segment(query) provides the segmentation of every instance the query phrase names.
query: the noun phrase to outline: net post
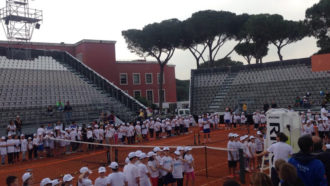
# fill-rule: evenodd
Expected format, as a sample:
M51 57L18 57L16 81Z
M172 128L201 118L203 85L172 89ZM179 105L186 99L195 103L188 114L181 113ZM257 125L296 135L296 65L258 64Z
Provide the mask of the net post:
M111 160L110 152L108 148L107 150L107 164L110 164Z
M196 145L196 135L194 131L194 145Z
M207 155L207 146L205 146L204 149L205 162L205 166L206 176L208 179L208 168Z
M200 132L198 130L198 145L200 145Z
M239 157L240 171L239 170L240 177L240 182L243 184L245 184L245 160L243 154L243 149L239 149Z

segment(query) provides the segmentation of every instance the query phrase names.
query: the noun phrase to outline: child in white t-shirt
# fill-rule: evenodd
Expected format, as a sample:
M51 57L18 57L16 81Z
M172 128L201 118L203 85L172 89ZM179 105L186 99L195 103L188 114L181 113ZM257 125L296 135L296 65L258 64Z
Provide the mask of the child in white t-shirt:
M183 158L185 163L184 166L184 170L186 177L186 185L189 185L189 181L191 180L193 186L195 182L194 165L194 159L191 153L192 148L190 147L185 147L184 149L185 153Z
M0 150L1 160L1 164L4 165L5 163L5 161L7 153L7 145L6 138L3 136L0 140Z
M181 154L179 151L175 151L174 154L175 156L173 160L173 169L172 173L173 177L175 180L177 184L177 186L183 186L183 175L184 167L184 163L182 159Z
M229 141L227 142L228 156L228 164L229 176L230 178L234 178L235 176L235 171L237 164L237 162L235 160L235 154L234 150L236 150L235 147L235 142L233 141L234 137L235 136L231 133L229 133L228 138L229 136Z
M250 159L249 166L250 170L254 170L256 169L255 164L255 159L254 155L256 154L256 149L255 138L254 136L250 136L250 141L248 143L248 147L250 154Z
M28 149L28 143L27 138L26 140L24 134L21 134L21 137L20 144L21 142L20 146L21 144L22 159L24 161L26 161L26 153Z

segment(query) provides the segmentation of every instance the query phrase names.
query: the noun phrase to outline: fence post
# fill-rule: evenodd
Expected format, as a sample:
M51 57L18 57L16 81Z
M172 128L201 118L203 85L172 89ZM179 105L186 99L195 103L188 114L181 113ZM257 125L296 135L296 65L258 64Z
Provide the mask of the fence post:
M200 145L200 132L198 132L198 145Z
M111 160L111 157L109 149L107 149L107 164L110 164Z
M243 155L243 149L239 149L239 157L240 171L239 170L240 178L240 182L243 184L245 184L245 159Z
M205 146L204 148L205 162L205 166L206 176L208 179L208 168L207 155L207 146Z

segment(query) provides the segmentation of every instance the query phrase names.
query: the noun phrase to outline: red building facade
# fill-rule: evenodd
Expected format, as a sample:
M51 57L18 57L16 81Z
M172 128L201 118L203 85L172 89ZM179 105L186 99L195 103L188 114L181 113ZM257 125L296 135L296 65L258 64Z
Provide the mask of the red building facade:
M93 40L83 40L75 44L53 43L9 43L6 41L0 41L0 46L20 48L26 48L48 50L55 50L66 51L103 76L129 94L134 97L140 96L145 98L149 101L156 104L158 103L159 95L158 91L159 81L158 83L160 69L158 63L143 60L131 61L116 61L115 50L115 41ZM175 67L174 65L167 65L164 70L164 80L163 85L164 99L164 108L168 108L170 103L176 103L177 99L176 94Z

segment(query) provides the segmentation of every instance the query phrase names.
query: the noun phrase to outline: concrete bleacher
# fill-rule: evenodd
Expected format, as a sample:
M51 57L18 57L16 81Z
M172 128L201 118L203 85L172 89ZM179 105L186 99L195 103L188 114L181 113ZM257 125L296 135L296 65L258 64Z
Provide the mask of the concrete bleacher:
M56 51L45 51L31 50L31 56L26 59L22 59L8 58L8 49L4 48L0 48L0 126L4 129L7 125L9 121L15 119L16 115L20 116L26 128L34 128L42 124L52 123L59 120L63 121L64 117L63 112L57 111L55 107L56 102L60 100L64 103L69 101L73 109L72 120L82 123L87 123L98 118L101 111L114 111L119 118L124 121L129 121L135 118L137 110L144 107L144 106L98 74L73 57L68 53ZM46 109L50 104L54 109L54 115L49 117L46 113Z
M191 87L191 107L192 113L197 114L208 112L222 112L227 107L236 108L244 103L248 103L248 111L252 112L258 109L262 111L263 103L270 103L274 100L280 107L286 107L289 105L294 105L295 98L298 96L303 97L309 91L312 95L309 100L315 105L321 105L322 98L319 93L322 90L330 90L330 73L326 72L312 72L311 67L311 62L310 58L302 58L304 59L291 60L280 62L272 62L259 65L247 65L240 67L227 67L215 69L202 69L192 70ZM202 79L212 75L220 78L216 80L202 82L198 79ZM211 89L213 93L204 93ZM215 82L222 82L220 83L213 83Z

